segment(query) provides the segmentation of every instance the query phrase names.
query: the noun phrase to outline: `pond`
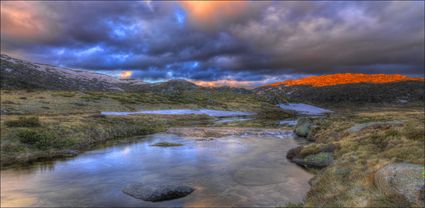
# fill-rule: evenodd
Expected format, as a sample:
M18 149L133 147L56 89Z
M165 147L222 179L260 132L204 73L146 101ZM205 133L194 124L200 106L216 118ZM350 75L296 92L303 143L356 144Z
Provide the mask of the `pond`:
M101 112L102 115L113 116L133 115L134 114L151 114L172 115L176 115L195 114L202 114L214 117L226 117L247 116L251 116L256 114L251 112L231 111L214 110L208 109L169 109L167 110L146 110L131 112Z
M25 167L5 169L1 173L1 206L46 206L59 207L94 206L98 207L105 206L139 206L160 207L203 206L207 207L218 206L265 206L269 207L282 206L290 202L296 203L302 201L309 189L308 181L312 178L312 174L289 162L285 157L288 150L299 145L292 135L284 137L266 136L259 137L251 135L239 136L231 136L202 140L162 133L139 138L136 142L116 145L84 153L76 157L61 161L47 162L41 162ZM168 183L177 182L194 187L196 190L191 194L183 198L160 202L148 202L136 199L123 193L122 189L129 184L138 183ZM170 147L163 147L151 146L158 142L170 142L182 144L182 146Z

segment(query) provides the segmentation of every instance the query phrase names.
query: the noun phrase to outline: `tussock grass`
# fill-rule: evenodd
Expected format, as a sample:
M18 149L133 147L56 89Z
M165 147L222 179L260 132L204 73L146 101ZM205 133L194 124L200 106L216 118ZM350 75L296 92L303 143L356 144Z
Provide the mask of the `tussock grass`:
M41 115L85 113L96 113L100 111L132 111L144 109L204 108L220 110L231 110L261 112L264 111L275 112L274 114L266 112L262 114L267 117L279 115L274 105L258 99L254 93L240 93L229 90L205 89L194 89L190 90L171 92L156 92L158 93L146 92L137 93L131 92L84 92L62 91L40 90L35 91L17 90L0 90L2 99L8 102L2 102L2 109L7 109L8 114L36 114ZM21 100L20 97L26 97L25 101ZM286 115L288 115L284 112L280 112Z
M19 141L22 143L41 150L54 149L63 149L69 147L73 145L73 140L69 140L62 138L50 131L48 131L44 129L39 130L31 129L22 129L17 132L17 136L19 137Z
M76 96L76 92L68 91L59 91L52 93L53 96L57 96L68 97L72 97Z
M304 207L404 207L409 206L405 200L384 196L375 187L373 181L375 172L380 168L392 162L405 162L425 165L424 141L424 113L416 108L395 108L385 109L381 108L377 111L370 110L352 111L351 113L337 114L325 119L317 119L315 124L320 126L315 130L313 135L317 143L306 146L303 150L305 154L317 151L321 146L333 143L338 145L338 149L334 152L335 160L332 165L318 173L311 182L312 188L308 194ZM374 121L396 121L404 121L404 125L385 126L385 125L372 128L367 128L355 133L350 133L346 130L357 123L362 123Z
M5 125L9 127L37 127L41 126L40 122L38 117L33 116L31 117L20 117L16 120L10 120L5 122Z

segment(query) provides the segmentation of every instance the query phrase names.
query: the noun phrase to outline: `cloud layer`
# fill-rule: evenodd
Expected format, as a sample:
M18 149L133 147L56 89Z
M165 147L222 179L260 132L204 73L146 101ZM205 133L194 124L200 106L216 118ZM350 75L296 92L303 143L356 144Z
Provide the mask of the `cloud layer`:
M239 81L244 85L262 83L273 80L306 74L319 74L349 72L374 73L399 73L419 76L423 76L424 64L424 2L286 2L252 2L238 1L222 2L191 1L183 2L155 2L151 1L135 2L102 2L98 1L86 2L45 2L27 1L17 2L1 1L1 51L25 59L70 67L106 71L133 71L131 77L149 80L159 80L175 78L184 78L200 81L212 81L234 85Z

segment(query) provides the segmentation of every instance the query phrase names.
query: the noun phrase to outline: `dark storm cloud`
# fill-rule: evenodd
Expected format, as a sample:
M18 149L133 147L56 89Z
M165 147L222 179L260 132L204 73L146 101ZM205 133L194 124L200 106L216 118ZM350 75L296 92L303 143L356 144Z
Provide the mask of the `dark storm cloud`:
M268 80L272 77L281 77L285 74L318 74L344 72L383 73L398 73L423 76L424 64L424 2L251 2L215 2L199 5L195 2L98 2L2 2L1 53L8 53L35 61L72 67L96 70L135 70L134 76L144 79L156 79L187 78L197 80L214 80L227 79L253 81Z

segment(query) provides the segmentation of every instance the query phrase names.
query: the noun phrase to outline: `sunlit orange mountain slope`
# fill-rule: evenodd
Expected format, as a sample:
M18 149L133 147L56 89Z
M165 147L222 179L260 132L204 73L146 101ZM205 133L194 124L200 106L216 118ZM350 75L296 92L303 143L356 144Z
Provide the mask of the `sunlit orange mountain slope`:
M293 80L287 80L280 82L273 83L267 86L278 86L280 85L291 86L308 85L316 87L331 86L344 84L367 83L388 83L404 81L424 81L424 78L414 78L397 74L392 75L386 74L359 74L346 73L342 74L335 74L318 76L314 76Z

